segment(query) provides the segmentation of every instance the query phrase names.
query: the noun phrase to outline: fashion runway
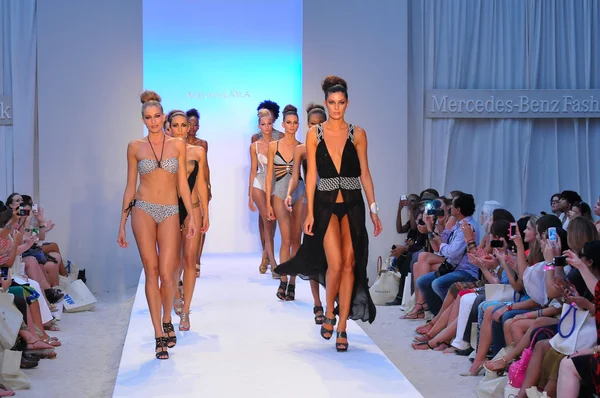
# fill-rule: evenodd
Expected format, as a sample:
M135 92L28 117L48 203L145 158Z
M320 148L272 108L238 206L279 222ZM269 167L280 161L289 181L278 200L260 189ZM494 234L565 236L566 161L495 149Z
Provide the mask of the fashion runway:
M114 392L114 397L304 397L422 397L418 392L355 322L348 322L349 352L336 353L334 337L328 342L319 336L319 327L313 320L313 305L309 283L298 278L295 302L280 302L275 296L279 281L272 279L270 273L262 275L258 273L259 256L232 256L203 257L202 276L197 282L191 309L191 332L177 331L179 317L172 315L178 339L176 348L169 350L170 360L154 360L154 337L144 291L144 277L142 273L131 315ZM322 290L323 302L326 293Z

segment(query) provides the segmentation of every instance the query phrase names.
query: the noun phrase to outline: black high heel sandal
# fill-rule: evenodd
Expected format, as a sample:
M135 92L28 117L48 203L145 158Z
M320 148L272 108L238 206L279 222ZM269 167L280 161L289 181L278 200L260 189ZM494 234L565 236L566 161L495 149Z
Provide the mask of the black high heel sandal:
M348 349L349 345L346 341L346 343L341 343L336 341L336 348L337 352L346 352ZM341 331L343 332L337 332L337 339L346 339L347 341L347 335L345 331Z
M324 314L324 310L322 306L315 306L313 309L313 313L315 314L314 321L315 319L315 324L320 325L322 325L325 318ZM321 314L316 314L319 312L321 312Z
M168 359L169 355L167 349L167 345L166 338L164 337L158 337L156 338L155 339L156 343L155 350L155 355L156 359L163 360Z
M286 293L285 298L286 301L291 301L295 300L295 284L288 284Z
M173 325L170 321L169 323L163 323L163 332L164 332L166 336L164 338L166 342L168 348L174 348L177 342L177 339L176 335L172 336L168 336L169 332L175 334L174 327Z
M287 299L286 298L286 291L288 286L288 282L287 281L285 282L280 282L276 295L278 299L283 300Z
M320 331L321 336L325 339L328 340L332 337L334 332L333 327L331 331L327 329L322 325ZM327 318L325 315L323 323L324 324L335 326L336 324L336 318ZM327 337L326 334L330 334Z

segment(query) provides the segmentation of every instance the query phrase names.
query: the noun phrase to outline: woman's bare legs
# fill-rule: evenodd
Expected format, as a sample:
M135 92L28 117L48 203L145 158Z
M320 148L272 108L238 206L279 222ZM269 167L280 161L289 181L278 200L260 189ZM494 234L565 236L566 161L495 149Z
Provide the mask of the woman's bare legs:
M45 274L49 284L53 287L59 286L59 264L49 261L44 264L39 264Z
M348 215L346 214L342 219L340 223L341 247L341 278L339 286L339 322L337 328L338 333L346 331L348 316L349 318L353 290L355 277L354 272L355 260ZM339 336L336 340L336 348L343 349L347 342L347 338Z
M457 320L460 307L460 300L456 300L453 305L445 310L445 315L440 318L440 319L429 334L432 338L428 341L430 346L417 343L413 344L413 349L419 350L422 349L428 349L431 347L436 347L443 343L449 344L456 334Z
M57 243L53 242L49 242L41 246L43 252L48 253L55 258L56 258L59 266L59 272L61 276L68 276L68 273L65 267L59 247ZM58 254L58 257L55 255Z
M443 257L427 252L421 252L418 257L418 259L413 268L415 282L420 277L430 272L436 271L441 263L443 262ZM413 319L422 311L427 309L423 295L415 284L415 297L417 305L415 307L411 312L405 315L406 318Z
M183 267L183 289L185 300L184 300L179 329L185 331L189 330L190 326L189 316L191 303L196 281L196 261L198 254L202 234L198 230L195 236L189 239L186 236L190 218L188 216L184 223L184 227L181 235L183 250L183 257L182 261ZM200 208L195 208L193 212L195 218L201 226L202 213Z
M419 330L426 330L423 337L415 339L418 341L427 341L432 339L444 329L453 319L451 314L456 314L454 318L457 317L460 306L460 296L456 300L451 294L447 294L444 300L443 305L440 311L428 325L432 325L427 328L419 328Z
M469 371L470 373L474 373L479 367L481 365L485 362L487 354L492 343L492 315L495 309L500 306L491 305L485 310L480 332L479 343L478 341L476 356L472 365Z
M527 398L526 390L533 386L537 386L540 378L543 359L546 353L551 347L549 343L550 340L542 340L537 342L534 347L530 362L527 368L523 384L518 394L518 398Z
M157 225L153 218L142 210L136 207L132 207L132 228L136 241L145 273L145 292L149 308L150 315L154 330L155 337L163 337L164 334L161 322L162 299L159 284L159 262L156 248L157 240ZM179 236L175 232L174 235ZM173 272L171 278L173 278Z
M163 331L165 325L171 323L171 314L175 292L173 281L175 272L179 266L180 260L181 245L179 231L179 218L177 214L166 219L159 224L156 231L158 250L160 254L158 257L158 272L160 280L160 294L163 312L162 315ZM174 332L165 333L165 337L176 337ZM195 260L197 251L193 255Z
M561 361L558 379L557 393L556 396L563 398L577 398L579 395L581 383L581 378L571 358L565 358Z
M47 279L46 275L42 268L35 258L36 257L28 256L23 258L22 260L25 264L25 272L28 277L38 282L42 291L40 294L45 294L44 291L51 288L51 286Z
M535 319L520 319L515 321L512 317L512 325L513 337L518 337L520 331L515 334L515 330L520 330L525 329L525 331L519 339L515 339L516 345L507 354L504 358L504 360L499 359L494 361L487 361L485 365L487 369L494 371L502 370L508 367L508 363L518 358L525 349L530 345L533 331L540 327L557 324L559 319L547 317L543 317Z
M271 270L274 271L277 265L274 254L274 242L275 220L267 220L268 215L267 210L265 192L260 189L253 187L252 190L252 198L258 210L263 223L264 230L263 235L265 239L265 247L271 266Z
M288 210L283 200L274 194L271 200L273 208L279 228L281 236L281 243L279 255L280 264L287 261L291 258L292 242L292 215ZM288 282L288 275L280 275L281 282ZM291 275L289 282L290 284L294 285L296 277ZM284 296L285 292L283 292Z
M327 261L326 282L326 318L331 319L335 319L334 311L335 307L335 300L340 289L340 285L342 268L342 248L340 226L337 216L332 215L329 222L326 232L324 236L323 245ZM333 334L333 325L323 323L322 328L328 331L323 337L329 339Z

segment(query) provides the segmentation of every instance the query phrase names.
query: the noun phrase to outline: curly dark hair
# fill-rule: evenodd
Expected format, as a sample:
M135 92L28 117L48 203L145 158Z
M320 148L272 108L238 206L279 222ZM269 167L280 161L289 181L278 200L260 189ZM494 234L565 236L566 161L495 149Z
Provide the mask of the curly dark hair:
M266 100L262 102L261 102L257 108L257 112L258 111L262 109L266 109L270 111L272 113L273 117L273 121L277 120L279 116L280 109L279 105L275 102L270 100Z

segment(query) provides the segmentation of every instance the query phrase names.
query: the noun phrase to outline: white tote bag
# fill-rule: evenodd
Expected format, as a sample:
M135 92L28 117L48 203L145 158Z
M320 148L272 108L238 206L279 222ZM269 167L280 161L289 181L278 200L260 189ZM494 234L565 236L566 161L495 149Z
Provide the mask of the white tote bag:
M97 301L95 297L83 282L82 280L75 280L69 284L63 302L65 312L76 312L93 310Z
M513 302L515 299L514 290L510 284L485 284L485 301L509 302Z
M571 355L576 351L593 347L597 342L597 335L595 319L587 310L582 310L573 305L567 304L563 304L561 316L559 324L559 332L550 340L550 344L556 351L565 355Z
M19 331L23 321L23 315L14 305L14 296L11 294L2 292L4 293L0 293L0 343L4 349L11 349L14 345L18 336Z
M399 290L399 283L401 276L400 274L392 271L381 269L382 263L381 255L378 259L378 277L374 284L370 287L370 294L374 304L377 305L385 305L386 303L394 300Z
M6 349L0 352L0 373L3 375L18 375L20 368L22 353L21 351L13 351Z

